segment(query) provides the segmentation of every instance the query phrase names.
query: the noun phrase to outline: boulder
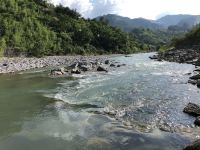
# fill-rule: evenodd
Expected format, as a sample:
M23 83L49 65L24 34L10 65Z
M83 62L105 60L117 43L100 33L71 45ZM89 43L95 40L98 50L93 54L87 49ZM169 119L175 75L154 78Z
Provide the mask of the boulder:
M195 80L190 80L192 79L188 80L188 83L195 85L197 84L197 81Z
M69 66L67 68L73 69L78 67L79 65L79 63L74 63Z
M110 64L110 67L115 67L117 65L113 64Z
M199 72L200 72L200 68L199 67L194 70L194 71Z
M101 66L98 66L97 71L103 71L108 72L108 71L105 67Z
M200 126L200 116L198 116L195 121L194 124L198 126Z
M106 59L105 64L109 65L107 64L110 64L110 62L111 61L107 60Z
M196 141L190 145L184 148L183 150L200 150L200 140L198 140Z
M50 75L54 76L58 76L62 75L66 73L65 68L59 68L55 69L51 70L51 71Z
M200 88L200 80L197 80L197 87Z
M81 74L81 71L77 68L75 68L71 70L71 73L74 74Z
M84 72L92 70L92 65L81 65L80 68L80 70L84 71Z
M9 65L7 63L3 63L3 66L6 67Z
M200 116L200 106L196 104L192 103L190 103L184 108L183 112L184 112L193 116Z
M55 76L59 76L63 75L63 73L59 71L52 71L50 75Z
M196 80L200 79L200 74L196 74L198 75L195 75L191 77L190 78L190 79L195 80Z
M158 59L158 56L157 55L153 55L153 56L148 57L151 59Z
M200 59L199 59L195 62L195 66L200 66Z

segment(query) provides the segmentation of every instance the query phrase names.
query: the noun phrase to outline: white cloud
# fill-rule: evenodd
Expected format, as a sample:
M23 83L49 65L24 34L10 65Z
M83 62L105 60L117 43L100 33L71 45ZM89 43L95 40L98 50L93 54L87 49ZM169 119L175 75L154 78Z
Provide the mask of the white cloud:
M79 12L85 17L94 17L105 14L111 13L118 14L123 16L127 16L131 18L141 17L145 18L154 19L158 16L162 14L166 14L166 12L172 14L200 14L200 10L199 8L200 4L200 0L50 0L55 4L62 4L71 8L75 9Z
M75 9L85 17L89 17L91 13L91 12L93 9L93 4L89 1L91 0L51 0L49 1L56 5L62 4L63 6L67 6L73 9Z

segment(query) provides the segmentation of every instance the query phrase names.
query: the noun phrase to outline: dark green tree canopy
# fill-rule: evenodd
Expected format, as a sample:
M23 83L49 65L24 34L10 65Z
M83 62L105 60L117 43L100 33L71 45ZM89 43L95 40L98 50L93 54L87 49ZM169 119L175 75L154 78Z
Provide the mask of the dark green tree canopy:
M67 7L59 6L55 6L49 3L45 0L0 0L0 55L15 56L23 55L28 56L35 56L39 57L47 55L59 55L74 54L107 53L130 53L135 51L139 49L139 42L132 37L126 33L124 33L120 30L112 27L101 21L97 21L88 19L84 19L81 15L74 10L72 10Z

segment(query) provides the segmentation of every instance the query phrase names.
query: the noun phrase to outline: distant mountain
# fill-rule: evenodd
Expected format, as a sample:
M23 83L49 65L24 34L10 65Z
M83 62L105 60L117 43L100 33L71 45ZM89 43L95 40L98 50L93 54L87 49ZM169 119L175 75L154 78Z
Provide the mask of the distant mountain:
M190 29L195 25L199 23L200 23L200 15L168 15L161 18L157 20L150 20L142 18L139 18L131 19L127 17L124 17L112 14L108 14L108 15L101 16L96 18L96 20L101 20L106 22L112 26L117 27L118 27L124 31L129 32L133 30L135 28L147 28L156 30L159 29L166 29L171 26L175 26L179 28L184 31Z
M156 23L167 28L167 27L175 25L179 26L188 25L190 28L195 25L199 23L200 23L200 15L168 15L166 16L165 16L157 20L156 19Z
M112 26L121 28L124 31L128 32L135 28L144 28L155 29L159 29L163 28L162 25L157 24L155 21L142 18L131 19L127 17L124 17L112 14L108 14L108 15L101 16L96 18L96 20L101 20L106 22Z

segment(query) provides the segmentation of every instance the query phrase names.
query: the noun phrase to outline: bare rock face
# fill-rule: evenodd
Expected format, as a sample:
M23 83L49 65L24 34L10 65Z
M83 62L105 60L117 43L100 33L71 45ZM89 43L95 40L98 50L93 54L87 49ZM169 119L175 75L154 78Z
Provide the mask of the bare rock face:
M184 148L183 150L200 150L200 140L198 140L196 141L190 145Z
M196 104L192 103L190 103L184 108L183 112L187 113L193 116L200 116L200 106Z

